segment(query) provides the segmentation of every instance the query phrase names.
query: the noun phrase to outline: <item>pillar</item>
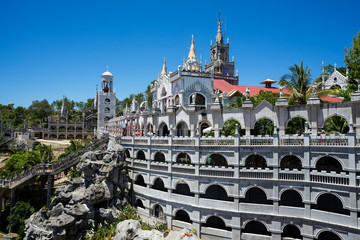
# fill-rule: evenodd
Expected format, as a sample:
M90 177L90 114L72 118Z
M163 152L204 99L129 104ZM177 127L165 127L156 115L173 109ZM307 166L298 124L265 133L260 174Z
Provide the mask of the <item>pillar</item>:
M11 189L10 205L10 215L12 214L12 210L14 206L15 200L15 193L16 189ZM12 229L10 225L9 228L9 233L11 233Z
M49 208L50 203L50 199L51 191L53 184L53 177L52 175L48 175L47 184L47 191L46 204L46 208Z

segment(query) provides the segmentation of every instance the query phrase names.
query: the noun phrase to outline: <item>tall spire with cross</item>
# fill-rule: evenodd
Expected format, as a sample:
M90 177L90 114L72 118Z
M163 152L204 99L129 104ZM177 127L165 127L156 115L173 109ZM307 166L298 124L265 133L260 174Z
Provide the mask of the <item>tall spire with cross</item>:
M221 13L219 13L218 27L216 39L216 43L220 43L223 44L223 36L221 26Z

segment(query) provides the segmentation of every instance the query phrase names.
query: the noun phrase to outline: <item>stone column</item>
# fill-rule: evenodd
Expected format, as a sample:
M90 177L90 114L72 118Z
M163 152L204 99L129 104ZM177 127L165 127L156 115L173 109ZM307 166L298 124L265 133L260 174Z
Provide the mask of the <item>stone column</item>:
M12 210L14 206L15 202L15 193L16 189L11 189L10 205L10 215L12 214ZM9 229L9 233L11 233L12 229L10 225Z
M46 208L49 208L50 203L50 199L51 191L53 184L53 177L52 175L48 175L47 184L47 191L46 204Z

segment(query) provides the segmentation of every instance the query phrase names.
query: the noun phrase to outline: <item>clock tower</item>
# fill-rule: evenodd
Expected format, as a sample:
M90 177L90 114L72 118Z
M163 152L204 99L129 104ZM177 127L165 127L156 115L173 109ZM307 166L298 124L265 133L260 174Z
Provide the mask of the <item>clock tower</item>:
M214 71L214 79L223 79L233 85L238 85L238 76L235 76L235 70L234 72L235 64L234 60L230 61L229 56L229 41L224 45L224 37L222 32L220 15L219 17L218 26L215 44L211 44L210 49L210 64L205 65L205 71L208 72Z

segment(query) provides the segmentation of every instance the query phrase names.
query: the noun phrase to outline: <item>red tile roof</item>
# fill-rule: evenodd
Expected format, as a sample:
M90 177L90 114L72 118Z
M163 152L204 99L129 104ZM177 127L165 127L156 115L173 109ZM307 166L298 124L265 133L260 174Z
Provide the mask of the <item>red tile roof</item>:
M280 91L280 89L276 87L269 88L257 86L246 86L232 85L224 80L220 79L214 79L214 90L219 89L219 91L228 93L235 89L242 93L243 94L245 93L247 88L250 88L250 96L252 96L257 95L260 91L260 90L276 92L277 93L281 92ZM291 93L286 89L284 89L284 93Z
M324 101L333 102L342 102L343 100L339 98L335 97L325 96L321 96L320 99Z
M247 88L250 88L250 96L254 96L258 94L259 94L260 90L269 91L277 93L281 92L279 91L281 90L277 87L268 88L259 86L246 86L232 85L224 80L220 79L214 79L214 90L219 89L220 92L223 92L228 93L235 89L239 91L239 92L243 94L245 93ZM319 98L323 100L330 102L340 102L343 100L341 99L336 97L324 96ZM287 89L286 88L282 91L285 93L292 93Z

